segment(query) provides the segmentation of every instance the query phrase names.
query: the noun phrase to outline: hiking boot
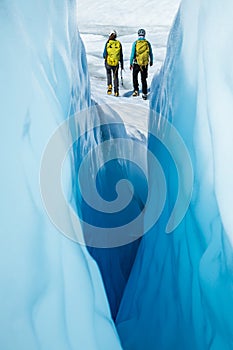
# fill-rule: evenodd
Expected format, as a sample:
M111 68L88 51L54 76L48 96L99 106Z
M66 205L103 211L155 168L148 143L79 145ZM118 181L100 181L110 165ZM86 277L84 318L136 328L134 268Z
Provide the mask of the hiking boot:
M108 85L107 95L108 93L108 95L112 94L112 85L110 85L112 84Z
M115 93L114 91L114 96L118 97L119 96L119 92L117 90Z
M147 100L147 94L142 94L142 98L145 100Z
M132 95L132 96L136 97L134 96L139 96L139 92L138 91L134 91Z

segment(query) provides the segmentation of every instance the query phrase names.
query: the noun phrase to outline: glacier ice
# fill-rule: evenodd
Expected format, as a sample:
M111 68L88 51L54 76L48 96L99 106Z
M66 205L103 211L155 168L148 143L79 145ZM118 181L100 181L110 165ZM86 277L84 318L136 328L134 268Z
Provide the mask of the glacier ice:
M100 274L95 263L84 248L61 235L50 221L44 210L40 194L39 179L40 163L45 146L57 126L71 114L89 106L90 102L90 92L85 53L77 28L75 1L59 0L55 2L48 0L38 2L16 1L1 1L0 11L1 23L1 110L2 126L0 131L2 144L1 153L1 256L0 272L1 278L0 301L1 307L0 320L0 339L1 349L122 349L111 317ZM71 177L72 171L71 162L67 164L65 178ZM63 212L63 220L69 220L68 216Z
M1 131L2 148L1 153L1 286L0 343L2 349L121 349L119 337L125 350L184 349L228 350L233 348L232 326L233 300L233 259L232 248L233 232L231 215L232 201L231 129L232 91L231 47L233 6L231 1L219 2L183 0L169 37L166 61L159 74L154 79L151 86L150 115L148 147L160 161L167 181L167 198L160 218L145 236L128 245L108 249L89 247L89 251L99 264L99 270L86 249L60 234L45 213L40 195L39 176L41 160L45 146L57 126L69 117L92 106L85 51L77 29L75 1L57 0L56 4L50 0L34 3L10 1L1 2L1 108L3 124ZM153 188L158 174L152 163L148 162L149 188L145 187L145 179L137 168L119 159L104 166L97 177L98 190L108 200L115 200L116 193L111 190L120 177L126 177L134 183L137 190L134 194L131 208L123 214L122 218L96 213L82 201L76 181L76 172L89 147L119 136L138 144L145 143L145 138L129 136L123 121L111 108L100 106L92 117L74 126L74 133L93 125L95 118L108 118L109 126L102 120L102 125L79 140L67 157L64 176L66 194L74 193L82 219L88 219L95 225L113 225L140 212L146 199L148 189ZM161 142L153 136L159 128L165 134L167 125L163 117L176 128L188 148L194 172L193 192L189 208L183 220L172 233L166 234L166 227L180 186L174 160ZM94 158L88 176L92 176L92 169L99 166L99 160ZM117 327L118 335L109 311L108 301ZM181 172L186 172L186 163L178 166ZM61 217L68 222L71 218L62 212ZM145 213L145 227L151 214ZM131 144L129 151L133 154L136 148ZM118 153L123 157L121 146ZM125 191L131 192L130 185ZM138 157L146 156L138 153Z
M200 1L192 2L183 0L169 37L166 61L159 75L155 77L152 83L151 113L149 131L159 128L163 133L166 126L162 118L169 120L176 128L188 147L194 172L193 192L189 208L183 221L171 234L166 234L166 225L178 190L176 178L177 170L174 166L174 162L156 140L149 136L149 147L162 162L167 181L167 200L162 214L158 222L142 240L123 298L117 318L117 328L122 340L124 349L196 349L227 350L233 347L232 313L233 309L233 268L231 204L232 198L232 139L231 135L232 117L232 71L231 67L232 51L229 47L233 28L231 22L232 2L226 1L224 5L217 2ZM157 174L149 165L150 179L149 186L153 186ZM185 164L179 164L180 171L185 171Z

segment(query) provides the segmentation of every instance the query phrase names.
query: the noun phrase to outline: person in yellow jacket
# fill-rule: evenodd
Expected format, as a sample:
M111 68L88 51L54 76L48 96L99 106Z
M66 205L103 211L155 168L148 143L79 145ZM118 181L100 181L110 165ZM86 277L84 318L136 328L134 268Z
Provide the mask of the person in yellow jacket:
M107 77L107 83L108 87L107 94L112 94L112 88L114 84L114 94L115 96L119 96L119 80L118 75L119 67L119 63L120 61L122 71L124 69L123 58L123 53L122 46L119 40L116 40L117 36L117 34L115 30L113 30L109 33L109 37L105 45L104 51L103 53L103 57L105 60L105 65ZM112 86L112 82L113 80L113 84Z

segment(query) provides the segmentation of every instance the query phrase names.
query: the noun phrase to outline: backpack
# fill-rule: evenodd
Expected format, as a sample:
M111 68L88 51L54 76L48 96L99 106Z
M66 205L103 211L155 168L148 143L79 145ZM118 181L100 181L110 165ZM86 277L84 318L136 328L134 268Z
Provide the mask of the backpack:
M149 61L149 45L147 41L148 40L137 40L136 45L136 60L139 66L144 66L148 65Z
M111 66L117 66L119 62L120 58L121 45L119 41L117 40L109 40L107 44L107 64Z

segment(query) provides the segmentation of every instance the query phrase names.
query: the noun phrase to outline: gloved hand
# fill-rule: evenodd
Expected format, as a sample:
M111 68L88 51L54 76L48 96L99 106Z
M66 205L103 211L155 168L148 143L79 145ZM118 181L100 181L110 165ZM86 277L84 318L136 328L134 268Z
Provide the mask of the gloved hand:
M153 66L153 62L150 62L150 66Z
M133 68L133 65L130 65L130 70L134 69Z

